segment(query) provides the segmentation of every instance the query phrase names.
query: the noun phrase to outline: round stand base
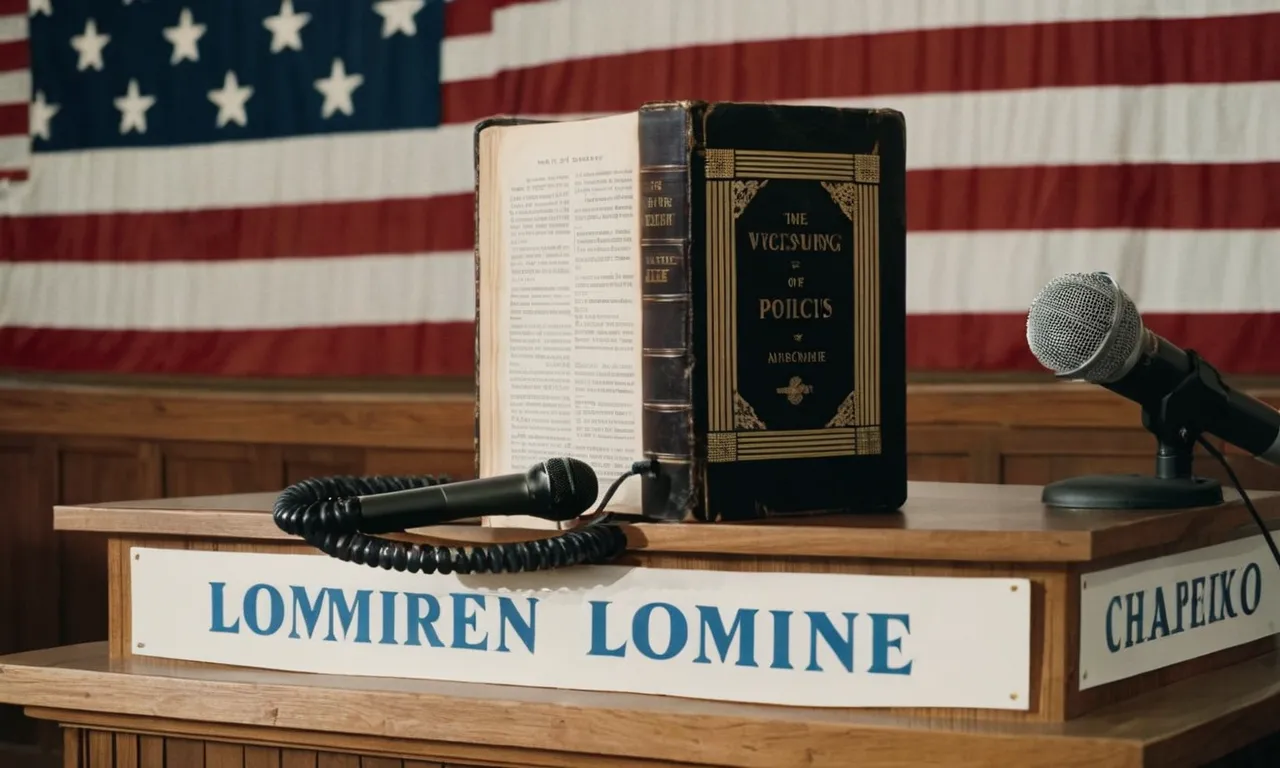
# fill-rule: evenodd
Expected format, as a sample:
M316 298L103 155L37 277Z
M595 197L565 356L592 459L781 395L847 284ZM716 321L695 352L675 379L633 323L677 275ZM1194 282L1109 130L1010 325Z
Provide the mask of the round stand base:
M1046 485L1042 493L1042 500L1046 505L1059 508L1124 510L1183 509L1218 505L1224 502L1221 484L1216 479L1200 477L1180 479L1162 479L1154 476L1132 474L1128 475L1098 475L1069 478Z

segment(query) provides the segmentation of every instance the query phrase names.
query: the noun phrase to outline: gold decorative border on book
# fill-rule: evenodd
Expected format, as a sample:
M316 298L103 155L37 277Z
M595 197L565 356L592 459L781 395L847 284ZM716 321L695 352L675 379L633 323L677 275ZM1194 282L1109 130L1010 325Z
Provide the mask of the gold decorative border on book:
M735 178L822 180L854 181L857 156L851 154L754 150L735 150L732 167Z
M857 215L854 220L856 257L855 266L855 294L857 298L857 357L855 380L856 391L862 393L858 398L858 422L860 426L879 425L881 420L880 385L880 325L879 224L879 186L874 183L857 183ZM875 156L858 156L874 158L874 179L879 180L879 158ZM878 429L873 453L880 453Z
M715 432L708 435L708 461L715 463L724 462L831 457L855 455L875 455L881 453L881 431L878 425L873 426L768 432Z
M709 181L707 185L706 245L707 275L708 404L710 432L717 433L733 430L733 404L732 393L737 390L730 372L736 369L736 354L731 342L730 318L734 316L729 305L730 294L737 292L723 290L726 284L730 285L729 267L732 261L734 246L732 183L725 181ZM732 154L727 162L732 169ZM709 154L708 165L713 162Z
M709 433L706 459L712 463L754 460L880 454L881 450L879 371L879 203L880 159L878 155L711 149L706 154L707 217L706 245ZM735 219L769 178L820 181L853 225L855 321L854 387L823 429L768 431L759 420L743 420L751 406L737 393L736 252Z

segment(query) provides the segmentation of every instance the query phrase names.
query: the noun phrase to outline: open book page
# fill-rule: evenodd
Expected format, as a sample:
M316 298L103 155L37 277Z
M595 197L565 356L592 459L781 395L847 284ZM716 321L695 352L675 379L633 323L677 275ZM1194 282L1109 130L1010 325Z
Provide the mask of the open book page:
M557 456L571 456L589 463L597 472L601 496L614 479L642 457L641 343L637 117L635 113L589 120L496 127L482 133L480 169L481 477L525 471L535 463ZM616 493L609 507L618 511L639 511L640 481L631 478ZM526 517L493 517L486 521L493 526L551 527L555 524Z

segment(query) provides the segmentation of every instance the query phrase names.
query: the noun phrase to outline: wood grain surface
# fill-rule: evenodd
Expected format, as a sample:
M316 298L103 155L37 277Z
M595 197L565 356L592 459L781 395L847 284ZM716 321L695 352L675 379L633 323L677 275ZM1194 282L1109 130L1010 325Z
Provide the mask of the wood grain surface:
M797 517L735 523L625 523L630 549L660 552L994 562L1085 562L1159 549L1165 553L1250 533L1251 516L1233 492L1223 506L1175 511L1090 511L1049 509L1039 502L1041 487L987 484L910 482L907 502L898 514ZM258 493L56 506L53 525L57 530L94 533L272 540L293 538L279 530L269 515L276 494ZM447 525L412 531L415 539L433 543L489 543L549 536L547 531L460 525ZM1280 492L1255 492L1250 496L1262 517L1271 524L1280 524Z
M949 727L876 713L731 704L658 697L385 679L335 677L173 665L138 660L110 662L104 643L33 652L0 658L0 700L31 707L79 713L146 718L157 731L173 720L188 721L188 731L208 725L266 730L262 738L277 741L322 731L331 738L449 744L494 750L495 764L511 763L516 752L540 756L524 765L578 766L561 755L600 755L604 760L647 759L667 765L734 765L749 768L831 768L932 765L1085 768L1200 765L1273 731L1280 712L1280 660L1272 653L1215 674L1180 683L1062 724L971 723ZM319 747L305 736L299 746Z

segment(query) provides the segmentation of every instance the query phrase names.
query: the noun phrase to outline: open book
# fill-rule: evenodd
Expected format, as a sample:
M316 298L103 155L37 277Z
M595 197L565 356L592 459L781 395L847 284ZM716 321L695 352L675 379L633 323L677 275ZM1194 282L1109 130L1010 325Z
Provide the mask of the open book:
M519 472L552 456L574 456L594 467L602 490L640 458L658 458L658 478L626 480L608 505L611 510L665 520L754 518L768 515L895 507L905 498L905 381L903 373L903 124L893 111L682 102L644 105L638 112L563 122L487 120L476 129L477 469L480 477ZM531 519L492 517L489 524L547 527L555 524Z

